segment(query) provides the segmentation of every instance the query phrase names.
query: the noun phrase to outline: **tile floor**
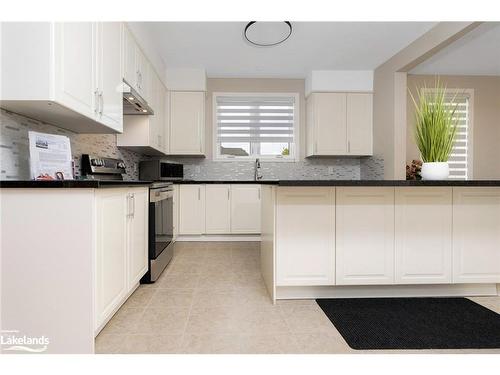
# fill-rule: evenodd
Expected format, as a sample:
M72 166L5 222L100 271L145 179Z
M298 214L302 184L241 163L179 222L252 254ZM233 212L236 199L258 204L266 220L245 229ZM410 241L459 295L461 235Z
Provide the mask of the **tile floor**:
M351 349L321 310L314 300L282 300L273 305L270 301L260 275L259 266L260 259L258 242L177 242L174 258L157 282L153 284L140 286L110 321L96 339L96 353L222 353L226 354L293 353L361 353ZM500 314L500 297L480 297L472 299ZM461 351L433 350L430 353L459 352L500 353L500 350ZM406 353L421 353L425 351L402 351ZM383 351L391 353L398 351Z

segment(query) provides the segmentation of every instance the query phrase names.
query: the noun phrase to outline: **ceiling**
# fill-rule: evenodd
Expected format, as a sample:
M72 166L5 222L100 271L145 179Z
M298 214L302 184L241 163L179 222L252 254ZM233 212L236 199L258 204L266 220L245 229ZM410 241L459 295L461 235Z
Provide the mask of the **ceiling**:
M312 70L373 70L435 25L435 22L292 22L293 32L289 39L280 45L272 47L256 47L249 44L243 37L243 32L246 22L148 22L136 25L146 30L167 68L205 68L208 77L253 77L304 78Z
M411 71L412 74L468 75L493 75L500 76L500 22L488 22L482 24L458 40L443 49L427 60L422 63Z

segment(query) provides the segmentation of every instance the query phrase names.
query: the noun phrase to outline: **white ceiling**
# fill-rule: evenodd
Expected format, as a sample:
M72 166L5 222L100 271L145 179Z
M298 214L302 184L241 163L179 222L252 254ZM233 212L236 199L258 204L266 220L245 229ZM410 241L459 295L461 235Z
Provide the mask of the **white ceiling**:
M458 40L448 46L409 72L413 74L468 75L500 75L500 22L488 22L479 26Z
M243 39L243 32L246 22L149 22L137 25L147 30L167 68L205 68L209 77L255 77L304 78L312 70L372 70L434 26L435 22L292 22L293 32L290 38L282 44L274 47L254 47Z

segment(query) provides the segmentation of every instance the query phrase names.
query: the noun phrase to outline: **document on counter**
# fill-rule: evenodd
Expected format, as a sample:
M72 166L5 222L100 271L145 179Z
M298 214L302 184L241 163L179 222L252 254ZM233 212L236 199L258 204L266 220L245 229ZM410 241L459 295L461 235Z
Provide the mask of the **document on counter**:
M29 131L30 168L31 172L31 178L37 180L73 180L73 174L71 147L69 138L65 136Z

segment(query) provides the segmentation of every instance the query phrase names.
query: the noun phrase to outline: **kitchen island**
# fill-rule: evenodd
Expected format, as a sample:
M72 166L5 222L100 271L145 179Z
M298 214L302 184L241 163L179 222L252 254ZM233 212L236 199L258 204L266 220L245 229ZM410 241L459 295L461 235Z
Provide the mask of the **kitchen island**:
M382 181L368 180L348 181L344 180L282 181L262 186L262 203L261 264L263 277L273 300L287 298L424 296L499 295L500 275L500 181Z

